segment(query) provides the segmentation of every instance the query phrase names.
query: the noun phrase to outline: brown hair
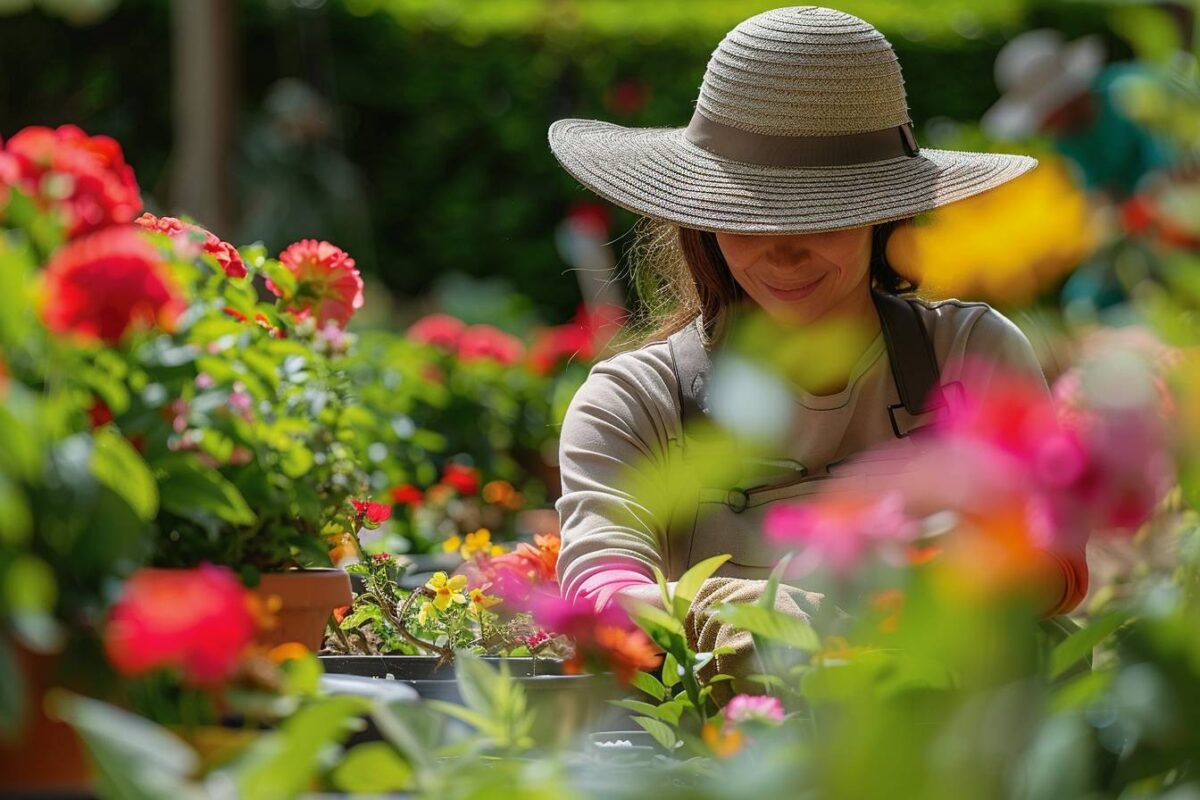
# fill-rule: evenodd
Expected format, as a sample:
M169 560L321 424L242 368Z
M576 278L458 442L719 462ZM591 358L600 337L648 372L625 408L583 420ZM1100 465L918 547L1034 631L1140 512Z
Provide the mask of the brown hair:
M639 318L633 327L633 343L642 344L663 339L687 325L700 314L710 335L717 328L729 308L743 301L746 295L733 276L720 248L715 234L665 222L644 219L640 222L632 253L634 287L642 306ZM874 288L892 294L912 293L918 289L916 282L902 276L891 266L886 253L887 242L893 230L911 221L904 219L877 224L873 228L870 261L871 282Z

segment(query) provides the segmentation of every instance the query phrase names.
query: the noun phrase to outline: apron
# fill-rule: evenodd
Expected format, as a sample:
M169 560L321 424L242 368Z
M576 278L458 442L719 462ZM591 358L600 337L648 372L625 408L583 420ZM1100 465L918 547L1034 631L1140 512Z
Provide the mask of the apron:
M677 580L690 566L714 555L729 554L730 558L716 574L721 577L765 579L785 551L763 536L763 518L772 505L781 501L794 501L820 492L825 496L862 489L865 481L905 471L917 449L910 436L924 428L941 405L925 405L939 381L940 371L928 333L918 310L904 298L872 291L900 403L889 407L895 445L855 456L853 474L844 474L839 468L843 462L828 465L820 474L810 475L805 467L793 459L738 459L736 480L713 485L705 482L678 502L662 548L670 580ZM699 476L705 449L706 383L712 365L698 319L667 339L679 392L681 416L675 464Z

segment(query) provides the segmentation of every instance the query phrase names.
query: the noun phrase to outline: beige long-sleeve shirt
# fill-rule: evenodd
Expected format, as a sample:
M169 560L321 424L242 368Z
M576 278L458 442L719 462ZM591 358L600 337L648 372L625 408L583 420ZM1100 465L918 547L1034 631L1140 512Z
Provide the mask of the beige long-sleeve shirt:
M670 511L667 498L646 488L664 485L663 475L680 443L679 395L668 344L661 340L597 363L569 406L561 433L560 460L563 493L557 504L561 522L562 547L557 569L564 595L606 602L622 587L651 581L656 566L674 580L663 553ZM895 438L888 407L900 402L881 333L859 358L843 391L818 397L795 388L780 455L795 459L814 473L846 457ZM917 302L938 361L943 385L960 380L964 363L970 363L972 389L985 389L990 370L1034 376L1045 383L1031 344L1017 326L986 304L950 300L936 303ZM770 566L753 552L717 573L734 577L763 577ZM712 554L744 547L739 541L722 541L719 528L715 540L693 548L687 566Z

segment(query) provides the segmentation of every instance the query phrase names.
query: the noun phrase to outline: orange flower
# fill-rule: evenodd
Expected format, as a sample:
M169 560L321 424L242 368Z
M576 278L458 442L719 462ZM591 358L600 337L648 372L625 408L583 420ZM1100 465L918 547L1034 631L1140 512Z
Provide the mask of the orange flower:
M702 728L702 739L717 759L727 759L739 752L745 744L745 736L738 728L724 725L717 721L709 720Z

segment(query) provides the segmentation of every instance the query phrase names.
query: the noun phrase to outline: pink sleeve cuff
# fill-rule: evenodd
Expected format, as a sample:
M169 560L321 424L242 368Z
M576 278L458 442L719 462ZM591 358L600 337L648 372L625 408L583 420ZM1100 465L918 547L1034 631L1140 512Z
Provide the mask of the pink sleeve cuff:
M629 569L608 569L596 573L584 579L578 586L576 596L581 599L593 602L597 609L601 609L608 605L619 590L630 586L650 584L654 583L653 579L638 571Z

